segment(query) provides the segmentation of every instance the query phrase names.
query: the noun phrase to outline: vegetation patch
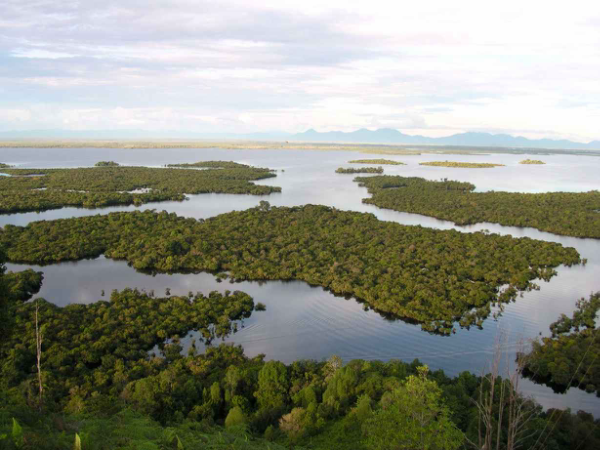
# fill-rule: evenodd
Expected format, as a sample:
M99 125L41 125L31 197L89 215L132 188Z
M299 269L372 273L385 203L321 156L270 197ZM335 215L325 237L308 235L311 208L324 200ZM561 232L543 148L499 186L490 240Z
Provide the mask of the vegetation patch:
M37 272L31 269L17 272L7 272L4 277L6 292L9 302L23 302L29 300L34 295L38 293L41 288L43 279L43 272Z
M0 169L9 168L13 166L4 163L0 163Z
M4 265L0 254L0 313L11 318L1 322L0 362L0 445L3 449L52 450L69 448L101 450L126 449L302 450L418 448L455 450L476 442L478 448L492 448L486 442L518 441L525 448L537 449L538 441L555 450L596 450L600 444L600 424L589 413L551 410L545 413L535 402L521 396L510 378L503 379L489 375L481 377L465 372L451 379L441 371L431 372L419 362L353 360L344 364L337 355L320 362L305 360L286 365L276 361L265 362L263 354L249 359L240 346L208 346L200 353L193 341L185 357L178 336L197 328L207 341L234 332L236 323L251 314L254 301L243 292L158 298L132 289L112 293L111 301L57 307L43 300L6 306ZM161 351L157 355L147 352L158 344Z
M95 167L118 167L121 166L117 163L113 161L100 161L95 164Z
M350 174L369 173L382 174L383 172L383 168L381 167L376 167L354 168L341 168L341 167L336 170L336 173L345 174Z
M188 163L170 164L166 167L194 168L250 168L250 166L243 164L230 161L203 161L194 163Z
M354 160L348 161L349 163L366 164L392 165L405 165L404 163L397 161L390 160L384 159L357 159L359 160Z
M600 207L600 192L572 193L563 192L541 193L477 192L472 192L475 188L474 184L447 180L431 181L415 177L387 176L375 176L373 177L358 177L354 180L367 188L372 197L363 199L363 203L372 204L382 208L425 215L451 221L458 225L466 225L482 222L491 222L507 226L530 227L557 234L579 237L600 238L600 217L596 212Z
M437 161L435 162L423 162L418 164L425 166L445 167L460 168L487 168L500 167L504 166L503 164L483 163L458 162L450 161Z
M540 160L526 159L519 162L521 163L518 164L526 164L533 165L537 164L538 165L542 165L546 164L546 163Z
M547 383L557 391L563 392L571 387L576 386L589 392L595 392L600 396L600 328L596 327L598 312L600 308L600 292L591 295L588 299L583 298L578 301L576 310L570 318L563 314L557 321L550 325L552 336L534 342L532 351L528 354L519 356L523 363L526 370L525 374L537 381Z
M555 273L553 267L580 263L579 255L574 249L547 242L480 233L465 234L452 230L443 231L378 221L372 214L345 212L321 206L270 208L266 201L261 206L245 211L225 214L203 221L179 217L174 214L152 212L114 213L106 215L30 223L26 228L8 225L0 233L0 244L6 246L8 258L13 261L42 264L96 257L103 254L110 258L127 260L135 269L157 271L227 271L235 280L294 279L322 286L340 295L352 295L383 313L421 323L422 329L448 334L458 319L462 326L480 325L489 314L491 304L513 301L519 292L536 287L532 282L535 278L550 279Z
M281 191L280 187L257 185L251 182L276 176L271 170L264 168L255 168L249 166L200 170L187 170L171 168L124 167L102 166L104 167L68 169L2 169L12 177L0 177L0 213L11 213L29 211L39 211L71 206L91 208L118 205L139 204L170 200L183 201L186 194L219 193L263 195Z

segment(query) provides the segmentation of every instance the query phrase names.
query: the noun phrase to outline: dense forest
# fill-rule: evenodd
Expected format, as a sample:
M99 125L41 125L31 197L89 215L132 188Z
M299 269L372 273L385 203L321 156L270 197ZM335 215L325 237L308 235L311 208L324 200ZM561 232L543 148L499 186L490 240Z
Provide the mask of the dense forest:
M336 173L345 174L369 173L374 173L379 174L383 173L383 168L381 167L375 167L353 168L345 168L339 167L341 168L336 169Z
M194 163L188 163L170 164L166 166L168 167L193 168L250 168L252 167L244 164L229 161L202 161Z
M437 161L435 162L423 162L418 164L425 166L447 167L456 168L489 168L500 167L504 166L503 164L485 163L458 162L448 161Z
M416 359L413 363L354 360L345 364L335 355L325 362L297 361L289 365L245 356L241 347L208 344L212 339L235 331L235 323L251 314L254 301L242 292L157 298L142 292L129 289L111 294L111 300L86 305L74 304L61 308L41 299L26 303L15 297L1 307L9 317L6 338L0 340L0 447L4 449L60 450L70 448L90 450L137 449L252 449L379 450L395 448L450 450L468 447L481 448L494 441L500 449L535 449L595 450L600 444L600 423L587 413L551 410L543 412L540 406L518 394L513 380L492 374L482 377L465 372L451 379L441 371L431 372ZM184 356L179 337L194 329L201 330L208 346L202 354L194 344ZM0 290L7 286L3 268L0 264Z
M379 207L429 216L451 221L458 225L467 225L482 222L491 222L507 226L530 227L557 234L579 237L600 238L600 191L580 193L557 192L529 194L491 191L482 193L472 192L475 188L473 184L447 180L437 181L429 181L422 178L394 176L375 176L373 177L357 177L355 181L366 187L372 196L363 200L364 203L375 205Z
M397 161L385 159L357 159L359 160L354 160L348 161L349 163L366 164L388 165L405 165L404 163Z
M230 168L210 168L203 170L191 170L171 168L115 167L106 164L102 167L67 169L2 169L9 177L0 176L0 213L11 213L28 211L38 211L69 206L92 208L116 205L141 204L150 202L170 200L185 200L185 194L219 193L265 195L282 190L278 187L258 185L251 182L277 176L269 169L246 166L238 167L237 162ZM216 162L221 167L224 162Z
M567 315L562 315L559 320L550 326L552 336L533 343L533 351L527 355L521 355L526 369L526 374L538 381L542 381L547 383L558 391L563 391L572 386L576 386L589 392L596 392L600 397L600 333L600 329L596 327L600 305L600 292L591 295L589 299L583 298L578 301L576 310L570 319Z
M461 326L480 325L490 313L491 304L514 301L518 292L538 287L532 282L538 278L547 280L555 274L553 268L561 264L576 264L581 261L575 249L548 242L482 233L465 234L452 230L437 230L380 221L370 214L342 211L322 206L286 207L272 208L264 200L259 207L221 215L204 221L149 211L103 215L32 223L25 227L8 225L0 231L0 245L4 245L10 261L42 264L96 257L103 254L110 258L127 260L135 269L154 271L228 271L234 280L294 279L325 287L336 294L354 296L380 312L420 323L424 330L449 334L457 320Z

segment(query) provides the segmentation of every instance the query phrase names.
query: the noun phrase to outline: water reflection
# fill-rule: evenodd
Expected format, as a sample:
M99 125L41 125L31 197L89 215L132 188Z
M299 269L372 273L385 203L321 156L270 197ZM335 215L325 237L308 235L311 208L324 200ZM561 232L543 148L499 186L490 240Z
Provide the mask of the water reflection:
M35 220L82 216L140 209L166 210L187 217L204 218L255 206L263 199L276 206L323 204L341 209L373 213L380 219L404 224L472 232L486 229L492 232L555 242L576 248L589 263L585 266L558 268L558 275L549 282L539 282L541 290L526 293L514 303L506 305L503 315L496 321L488 318L483 329L460 330L449 338L422 332L419 326L384 319L373 311L365 312L359 303L334 296L320 288L311 287L301 282L268 282L218 283L211 274L148 275L136 272L125 263L103 258L44 267L45 279L40 296L61 305L76 302L87 303L99 300L104 289L108 300L111 290L132 287L154 291L160 296L168 286L173 295L187 295L188 291L243 290L267 306L267 311L256 313L244 322L245 326L226 341L242 344L248 356L265 353L267 358L289 362L301 358L322 359L336 353L344 358L421 360L435 369L441 368L451 375L467 369L479 374L492 355L498 332L502 330L508 336L507 349L512 357L525 340L549 334L548 326L562 314L572 314L577 299L600 289L600 241L558 236L533 229L508 227L485 223L463 227L433 218L381 209L360 202L368 193L352 181L354 176L334 174L336 167L349 167L348 160L357 158L357 152L341 152L205 150L184 149L178 150L66 149L22 150L5 151L3 162L29 167L61 167L90 166L99 160L114 160L122 164L154 165L205 160L228 160L277 169L277 177L258 182L282 187L283 192L265 197L218 194L191 196L190 201L91 210L72 208L35 213L0 216L0 225L13 224L23 225ZM385 166L385 173L424 177L430 179L450 178L475 183L479 190L500 190L533 192L552 191L585 191L598 188L596 175L600 170L600 158L559 155L544 156L545 166L518 165L525 155L444 155L390 156L409 165L403 166ZM525 381L521 387L545 406L584 409L600 415L600 401L594 396L572 388L566 395L553 394L549 388ZM461 169L418 166L418 162L440 160L506 163L504 168L486 169ZM29 266L10 264L10 270L20 270ZM189 344L190 336L183 341Z

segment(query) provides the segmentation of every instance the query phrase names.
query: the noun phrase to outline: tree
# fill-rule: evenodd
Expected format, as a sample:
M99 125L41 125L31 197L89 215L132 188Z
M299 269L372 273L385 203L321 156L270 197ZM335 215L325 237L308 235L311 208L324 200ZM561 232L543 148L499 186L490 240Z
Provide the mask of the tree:
M403 386L383 396L380 404L381 408L363 423L364 441L366 448L374 450L412 449L433 450L451 450L459 448L463 441L463 433L451 422L449 409L442 403L442 391L435 381L427 380L428 366L418 367L418 375L409 377Z
M225 420L225 425L227 428L236 426L243 425L246 423L246 418L242 410L238 405L230 410Z
M258 388L254 395L257 399L259 407L256 418L256 424L259 429L263 429L269 424L275 421L285 410L288 398L289 383L286 366L280 362L276 361L268 361L261 369L258 376Z

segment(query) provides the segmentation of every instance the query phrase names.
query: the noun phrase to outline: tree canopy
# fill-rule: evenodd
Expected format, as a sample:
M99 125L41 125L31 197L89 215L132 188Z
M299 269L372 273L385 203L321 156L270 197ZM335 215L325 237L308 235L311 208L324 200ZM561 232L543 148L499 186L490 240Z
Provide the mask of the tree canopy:
M218 161L203 163L208 165L206 170L197 170L177 168L117 167L105 161L101 167L66 169L2 169L9 177L0 177L0 214L61 208L65 206L74 206L90 208L118 205L137 204L170 200L184 201L186 194L219 193L263 195L281 191L280 187L256 185L252 181L275 177L275 173L268 169Z
M287 207L272 208L264 201L260 207L221 215L205 221L179 217L174 214L151 212L113 213L106 215L36 222L24 227L8 225L0 232L0 244L4 244L10 261L44 264L95 257L103 254L110 258L126 260L136 269L162 272L201 271L229 272L235 280L294 279L322 286L336 294L354 296L380 312L419 323L426 330L450 334L455 321L460 321L461 326L480 325L490 313L490 306L515 300L519 291L535 288L534 279L550 279L556 272L552 269L561 264L576 264L581 261L575 249L548 242L481 233L462 233L452 230L437 230L380 221L370 214L342 211L322 206Z
M354 180L367 188L372 197L363 199L363 203L372 204L379 207L429 216L451 221L458 225L466 225L482 222L490 222L508 226L529 227L561 235L580 237L600 238L600 192L596 191L581 193L556 192L546 193L474 192L474 184L448 180L430 181L418 177L384 176L358 177Z

